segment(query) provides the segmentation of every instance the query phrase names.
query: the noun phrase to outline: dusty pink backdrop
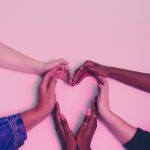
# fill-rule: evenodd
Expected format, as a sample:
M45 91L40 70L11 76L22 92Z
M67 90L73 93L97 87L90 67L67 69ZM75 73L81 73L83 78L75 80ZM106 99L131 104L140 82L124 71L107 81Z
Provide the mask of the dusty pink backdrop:
M150 16L150 0L130 0L122 1L116 0L94 1L84 0L68 1L32 0L4 0L0 0L0 41L8 45L25 54L44 62L63 57L70 62L70 66L74 69L80 65L84 60L89 59L103 64L108 65L146 72L150 72ZM35 95L39 82L40 78L34 75L29 75L0 69L0 116L4 116L25 110L31 108L37 98ZM113 111L135 126L139 126L150 131L150 119L149 115L150 111L150 94L140 91L117 82L113 80L109 80L110 88L110 101ZM62 111L68 119L71 128L76 131L83 118L83 113L88 106L91 99L96 93L96 82L90 78L85 80L78 86L72 88L59 81L57 87L57 97L61 105ZM49 150L51 149L56 150L61 148L53 126L52 119L48 118L28 133L28 139L20 150ZM98 127L92 142L92 150L124 150L119 143L101 123L98 123Z

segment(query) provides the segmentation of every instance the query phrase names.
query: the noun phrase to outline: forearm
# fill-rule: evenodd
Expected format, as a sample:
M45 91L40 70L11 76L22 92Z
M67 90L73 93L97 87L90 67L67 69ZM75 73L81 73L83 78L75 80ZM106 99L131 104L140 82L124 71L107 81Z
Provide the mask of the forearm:
M23 119L26 130L27 131L28 131L38 124L46 118L50 113L49 111L41 110L37 108L33 108L33 109L26 111L21 114L22 115L22 119Z
M108 77L112 78L119 81L134 87L142 90L148 92L150 92L150 74L137 72L123 69L115 68L116 67L111 67L109 68L108 66Z
M113 113L114 112L108 111L110 112L105 112L101 114L101 117L102 121L115 137L123 144L124 144L131 140L134 135L136 132L136 128L129 124L118 116Z
M1 43L0 44L0 67L16 71L24 72L26 73L41 74L43 70L44 64L40 62L29 57L18 52L13 49L6 46Z

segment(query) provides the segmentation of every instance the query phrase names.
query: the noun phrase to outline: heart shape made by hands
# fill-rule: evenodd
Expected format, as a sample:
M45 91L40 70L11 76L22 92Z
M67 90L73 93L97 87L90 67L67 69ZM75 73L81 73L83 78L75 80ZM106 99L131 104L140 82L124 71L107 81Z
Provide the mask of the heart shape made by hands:
M90 104L92 100L98 93L96 80L94 78L90 77L86 78L79 84L75 86L71 86L60 80L59 79L56 88L56 98L60 105L60 110L66 117L68 121L69 125L72 130L72 131L76 132L81 123L82 122L86 112L90 108Z

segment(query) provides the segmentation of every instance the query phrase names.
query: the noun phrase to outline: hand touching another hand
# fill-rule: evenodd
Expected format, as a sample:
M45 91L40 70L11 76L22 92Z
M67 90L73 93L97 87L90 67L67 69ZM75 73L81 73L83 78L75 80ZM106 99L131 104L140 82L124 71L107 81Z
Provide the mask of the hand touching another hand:
M57 67L57 66L64 65L68 65L69 64L65 59L61 58L60 59L54 60L50 62L46 63L42 66L44 66L43 69L44 67L43 72L43 73L51 70Z
M29 131L31 129L43 120L50 114L53 109L55 105L56 100L55 89L56 83L57 81L55 77L57 77L56 74L58 74L58 70L56 69L55 69L45 74L45 75L42 80L39 87L39 100L36 106L33 108L22 113L22 117L25 125L26 131Z
M55 60L51 62L47 63L44 63L42 66L43 70L42 68L42 73L40 74L43 74L47 72L53 70L51 69L59 68L57 69L61 68L62 68L62 69L65 73L65 78L64 78L66 82L68 82L70 85L72 81L72 77L71 70L68 65L68 62L62 58L61 59Z
M36 107L36 109L38 109L44 112L47 112L49 114L53 109L55 105L56 99L55 90L56 82L57 84L56 74L58 71L59 70L55 69L51 71L48 72L48 74L47 72L43 78L41 83L39 87L39 99L38 103Z
M97 121L96 110L95 106L96 98L92 101L91 106L91 110L88 110L87 114L86 115L82 124L77 133L76 140L78 149L81 150L88 150L92 149L90 147L93 136L97 127Z
M111 111L110 109L109 102L109 92L108 90L109 86L107 80L105 78L98 76L97 79L98 79L98 83L99 95L97 99L97 107L98 111L97 109L99 115L101 116L105 113L107 113Z
M76 142L73 134L69 127L68 123L65 117L60 112L60 108L58 103L56 103L54 115L55 125L58 135L62 144L63 149L68 150L76 150Z
M75 70L75 75L74 73L73 81L72 85L79 84L85 77L90 76L97 76L95 77L99 76L108 77L109 73L109 67L101 65L97 63L93 62L89 60L88 60L84 62L79 68Z
M74 149L83 150L90 150L90 147L93 136L97 126L97 121L95 105L95 100L96 100L95 98L92 102L91 107L93 109L88 111L82 124L77 133L76 139L75 137L70 129L66 119L60 112L59 104L57 103L56 103L54 115L55 125L57 132L61 141L62 145L65 150L76 150Z

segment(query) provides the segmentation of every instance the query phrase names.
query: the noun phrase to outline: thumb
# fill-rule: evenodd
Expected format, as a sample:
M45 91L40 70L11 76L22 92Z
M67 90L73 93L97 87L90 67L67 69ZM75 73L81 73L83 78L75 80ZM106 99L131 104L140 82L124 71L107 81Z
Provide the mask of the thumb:
M52 78L51 80L50 78L48 89L52 89L56 87L57 81L57 79L56 78Z
M52 80L51 78L49 82L48 91L56 90L55 89L57 83L57 79L56 78L52 78Z

